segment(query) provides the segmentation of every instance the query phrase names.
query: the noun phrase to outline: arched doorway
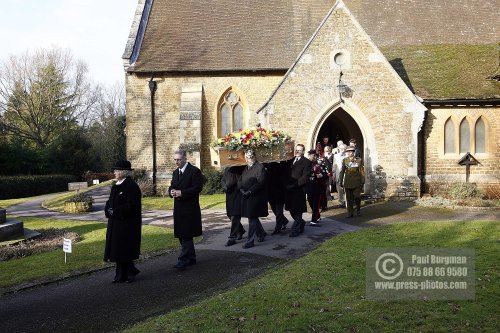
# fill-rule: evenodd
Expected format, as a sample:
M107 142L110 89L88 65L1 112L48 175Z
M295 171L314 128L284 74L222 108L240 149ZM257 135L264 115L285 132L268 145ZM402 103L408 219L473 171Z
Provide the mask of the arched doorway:
M333 147L336 147L337 141L341 140L348 145L350 139L356 139L357 148L360 150L363 158L364 152L364 139L360 128L354 119L342 108L338 108L332 113L328 117L323 123L318 132L315 142L322 141L323 136L328 136Z

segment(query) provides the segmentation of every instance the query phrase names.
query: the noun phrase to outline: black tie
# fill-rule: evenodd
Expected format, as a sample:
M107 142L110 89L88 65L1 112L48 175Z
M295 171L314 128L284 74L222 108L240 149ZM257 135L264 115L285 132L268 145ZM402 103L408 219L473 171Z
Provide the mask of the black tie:
M182 176L182 172L183 173L181 169L179 169L179 177Z

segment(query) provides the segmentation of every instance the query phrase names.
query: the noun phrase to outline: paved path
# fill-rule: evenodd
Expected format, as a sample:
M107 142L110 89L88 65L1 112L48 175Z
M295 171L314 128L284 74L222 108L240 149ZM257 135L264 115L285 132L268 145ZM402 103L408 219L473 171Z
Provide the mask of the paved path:
M324 219L321 227L306 227L306 232L302 237L290 238L288 230L278 235L266 237L266 241L250 249L242 249L244 239L234 246L224 247L230 228L230 223L224 210L207 209L202 211L204 238L201 244L197 245L197 249L204 250L219 250L237 252L253 253L276 258L294 258L305 253L325 239L342 233L359 229L361 227L329 219ZM88 192L94 197L93 211L86 214L68 214L46 210L40 204L51 196L46 196L9 207L7 211L9 215L21 217L32 217L87 221L107 221L103 212L105 203L109 195L110 187L102 187ZM165 227L173 227L173 212L169 210L143 210L143 224ZM275 222L274 216L271 211L269 216L260 220L270 236L274 228ZM242 219L243 226L248 230L247 219ZM303 216L306 221L310 221L310 213ZM291 216L287 213L288 220L292 221ZM338 209L339 213L343 210Z

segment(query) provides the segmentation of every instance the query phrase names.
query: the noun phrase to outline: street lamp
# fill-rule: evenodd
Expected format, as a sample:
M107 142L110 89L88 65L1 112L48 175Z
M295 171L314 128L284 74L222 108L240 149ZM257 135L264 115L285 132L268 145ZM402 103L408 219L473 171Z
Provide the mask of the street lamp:
M344 72L340 71L339 80L339 82L337 86L337 90L339 91L340 101L343 102L342 95L348 91L348 87L342 80L343 73Z

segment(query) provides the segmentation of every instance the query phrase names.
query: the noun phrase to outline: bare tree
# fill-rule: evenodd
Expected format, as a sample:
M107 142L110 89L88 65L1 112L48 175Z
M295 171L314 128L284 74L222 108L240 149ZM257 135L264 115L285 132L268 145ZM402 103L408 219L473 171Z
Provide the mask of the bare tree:
M93 107L92 113L94 118L89 127L87 132L92 143L92 149L93 155L99 157L102 166L104 170L109 170L116 160L125 159L125 137L124 133L125 123L125 90L123 84L116 84L112 86L97 86L96 91L96 101Z
M6 61L0 64L0 130L8 134L22 138L40 148L44 148L52 142L61 134L70 128L87 121L97 100L95 92L87 78L87 65L83 62L74 60L72 54L67 50L53 48L48 50L42 49L32 52L27 52L20 56L12 56Z

